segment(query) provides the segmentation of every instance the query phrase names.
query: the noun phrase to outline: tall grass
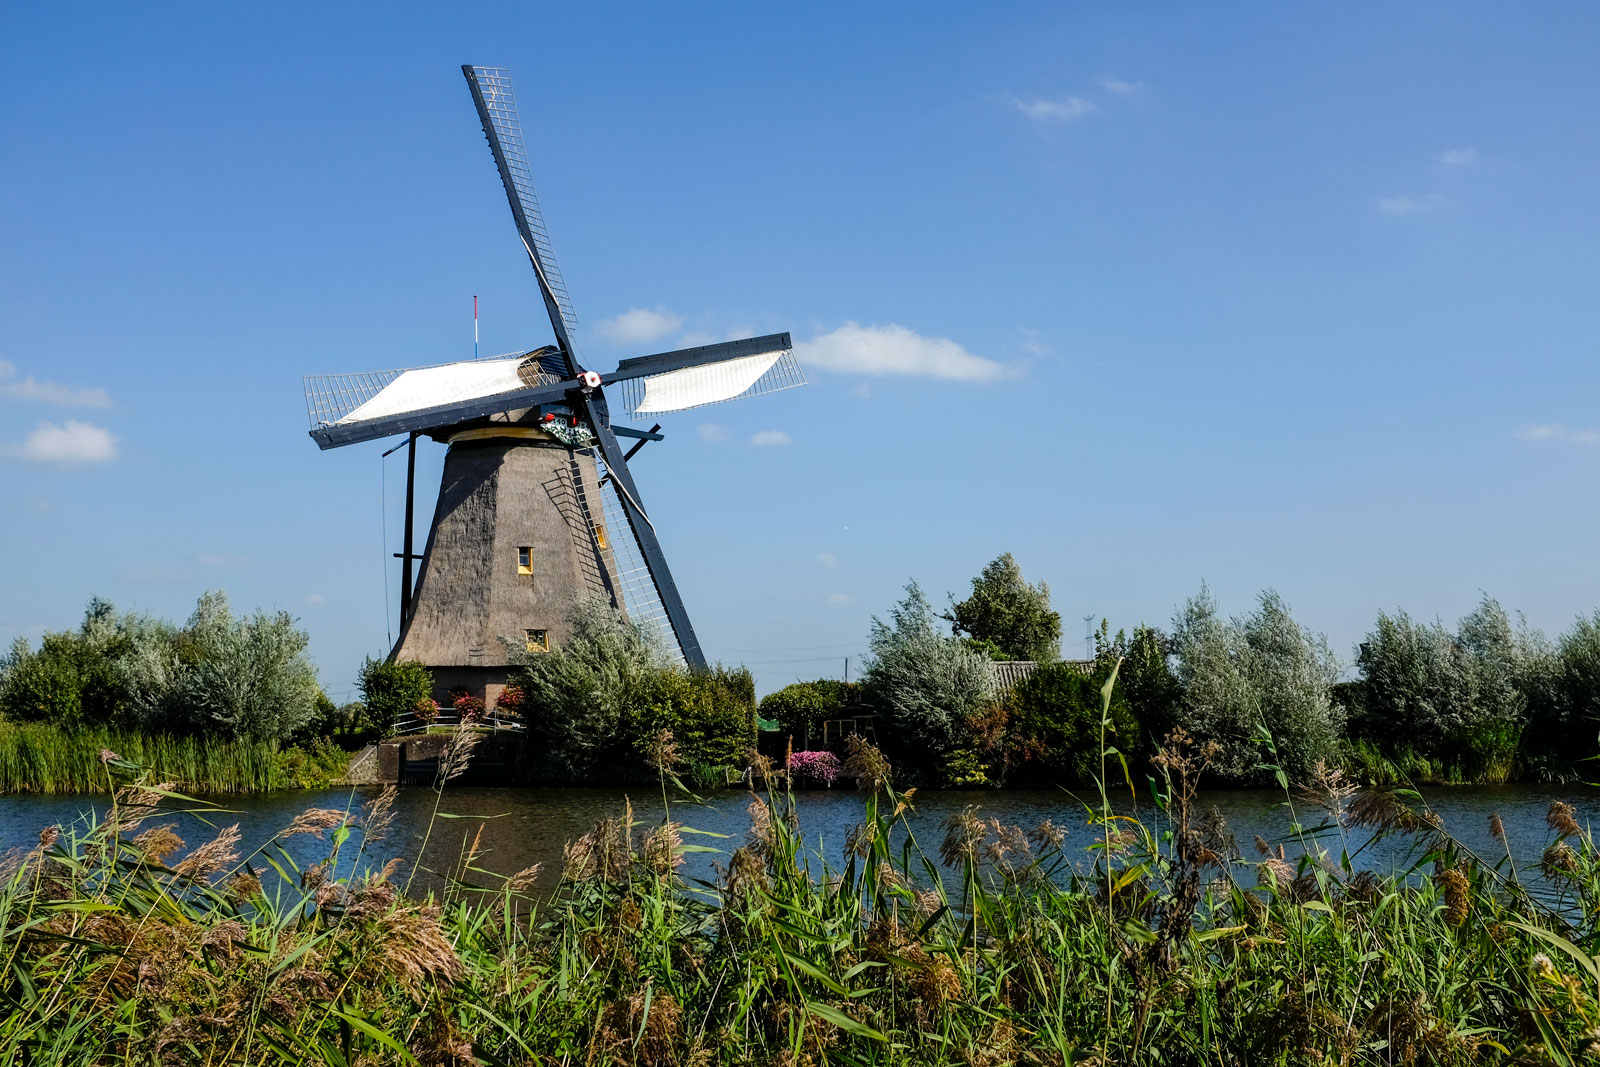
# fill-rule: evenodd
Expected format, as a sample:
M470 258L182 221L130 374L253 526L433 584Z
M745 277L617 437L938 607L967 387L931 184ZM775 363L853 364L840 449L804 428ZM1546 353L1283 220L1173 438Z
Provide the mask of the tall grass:
M1600 907L1600 854L1565 804L1551 807L1551 844L1540 857L1474 856L1406 792L1357 792L1324 770L1303 795L1285 796L1285 836L1243 857L1219 822L1197 808L1197 784L1215 751L1175 734L1159 758L1161 830L1103 805L1083 810L1098 837L1086 857L1066 852L1060 826L1010 827L970 809L946 821L941 841L919 841L907 819L916 797L895 790L880 755L859 744L847 771L865 786L862 819L836 860L805 853L790 794L751 797L749 837L724 841L669 821L643 825L626 809L567 846L558 888L533 891L534 872L491 876L474 844L465 846L434 896L410 899L384 871L361 870L362 854L384 833L391 793L362 813L313 810L241 860L233 828L179 860L169 823L186 834L204 808L161 790L123 790L105 824L46 831L38 848L13 863L0 891L0 1063L399 1064L897 1065L1574 1063L1600 1046L1600 962L1592 953ZM1382 837L1411 841L1416 863L1395 875L1364 871L1360 858ZM690 884L678 873L686 851L710 848L724 854L715 879ZM326 833L327 859L296 868L285 837Z
M324 783L343 774L343 756L330 744L311 751L283 749L273 743L212 739L199 736L152 736L101 729L66 730L47 724L0 721L0 793L75 793L105 791L109 781L101 753L107 751L148 770L154 780L171 782L185 793L247 793Z

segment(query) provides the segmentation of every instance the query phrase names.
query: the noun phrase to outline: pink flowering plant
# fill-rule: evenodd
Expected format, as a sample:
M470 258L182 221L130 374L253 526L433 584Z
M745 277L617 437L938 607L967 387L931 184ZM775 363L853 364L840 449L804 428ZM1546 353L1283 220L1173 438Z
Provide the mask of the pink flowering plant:
M790 754L787 765L792 780L801 780L829 786L842 774L842 767L837 757L832 752L822 751L801 750Z
M425 697L418 700L413 707L414 714L424 725L431 724L437 716L439 709L439 704L430 698Z
M485 710L485 702L481 698L470 695L460 695L454 702L454 706L458 713L462 724L475 724L482 720Z

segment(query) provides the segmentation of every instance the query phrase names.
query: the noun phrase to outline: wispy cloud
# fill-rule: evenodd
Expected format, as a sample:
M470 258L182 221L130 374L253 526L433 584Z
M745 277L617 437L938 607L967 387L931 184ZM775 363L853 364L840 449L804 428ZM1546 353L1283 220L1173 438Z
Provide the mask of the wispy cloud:
M1031 120L1044 123L1071 124L1099 111L1098 105L1077 95L1057 99L1051 99L1035 97L1013 99L1012 103L1019 111Z
M11 450L25 461L41 465L64 466L78 466L109 462L117 457L116 438L106 429L79 420L68 420L61 426L46 420L28 435L21 446Z
M838 567L838 561L836 556L830 552L820 552L817 557L819 562L823 567L832 569Z
M1436 194L1428 194L1420 197L1402 196L1383 198L1377 202L1377 208L1381 213L1392 216L1400 216L1425 213L1435 210L1444 204L1444 198Z
M852 603L853 598L843 593L833 593L828 598L828 603L832 605L847 605Z
M1443 151L1439 157L1439 162L1448 166L1472 166L1478 161L1477 149L1470 148L1452 149Z
M683 317L659 305L656 309L633 308L613 318L601 321L597 327L598 332L607 339L618 344L644 343L659 339L679 329L684 323Z
M844 326L795 345L796 355L803 365L840 373L873 376L910 375L969 382L991 382L1012 375L1012 369L1001 363L971 353L960 344L947 338L927 337L899 325L867 326L848 321Z
M1023 327L1018 331L1022 338L1021 343L1024 349L1033 355L1042 357L1054 354L1054 348L1043 340L1042 336L1037 329Z
M760 447L783 446L791 444L791 438L787 433L777 430L764 430L756 433L750 438L750 445Z
M19 380L11 380L18 374L15 366L8 361L0 360L0 395L22 401L43 403L57 406L107 408L112 403L106 390L100 387L75 388L48 381L40 381L31 375Z
M727 441L730 435L727 429L719 424L709 423L702 423L697 428L698 434L702 440L708 443L722 443Z
M1515 434L1518 439L1528 441L1554 441L1580 445L1600 445L1600 428L1573 430L1561 424L1530 424L1519 428Z
M1119 96L1128 96L1133 94L1141 87L1141 83L1129 81L1112 77L1102 77L1099 81L1099 85L1106 91Z

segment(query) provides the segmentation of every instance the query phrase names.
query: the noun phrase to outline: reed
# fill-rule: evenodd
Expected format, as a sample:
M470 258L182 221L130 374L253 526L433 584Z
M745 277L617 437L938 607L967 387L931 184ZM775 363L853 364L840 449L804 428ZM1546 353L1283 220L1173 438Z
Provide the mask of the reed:
M244 857L228 829L183 856L173 837L203 827L208 808L167 791L125 787L104 824L45 830L38 848L12 862L0 890L0 1063L469 1064L823 1065L1576 1063L1600 1045L1600 962L1590 952L1600 911L1600 855L1567 805L1551 808L1549 846L1540 857L1474 856L1405 790L1352 790L1339 772L1320 768L1305 791L1284 797L1286 834L1243 855L1219 821L1197 808L1197 786L1215 751L1174 733L1159 758L1155 819L1084 807L1098 839L1086 856L1066 852L1059 826L1012 827L972 810L950 823L943 843L918 842L906 817L915 801L869 745L854 750L845 774L864 784L861 822L836 858L806 853L789 793L751 796L749 836L739 842L695 834L671 818L645 826L626 809L568 845L557 885L535 890L536 871L492 876L468 844L435 894L413 899L396 887L393 868L363 868L387 822L388 794L363 811L312 811ZM1360 858L1381 838L1411 841L1415 863L1395 874L1363 870ZM689 884L679 873L685 853L710 847L723 854L714 880ZM284 840L305 833L325 838L323 862L296 867Z
M127 763L147 769L154 780L171 782L186 793L238 794L325 783L343 774L343 758L334 745L325 745L308 752L264 742L211 739L199 736L146 735L93 728L66 730L47 724L0 721L0 793L78 793L106 791L109 781L102 753L110 751Z

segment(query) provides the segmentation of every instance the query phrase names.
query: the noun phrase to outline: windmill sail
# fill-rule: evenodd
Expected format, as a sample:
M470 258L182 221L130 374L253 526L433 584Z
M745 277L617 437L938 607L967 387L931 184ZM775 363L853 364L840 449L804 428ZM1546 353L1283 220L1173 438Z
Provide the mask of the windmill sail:
M577 320L539 205L509 74L505 69L466 65L462 68L470 87L505 186L519 232L533 261L551 313L552 323L567 352L571 352L570 335L576 330Z

